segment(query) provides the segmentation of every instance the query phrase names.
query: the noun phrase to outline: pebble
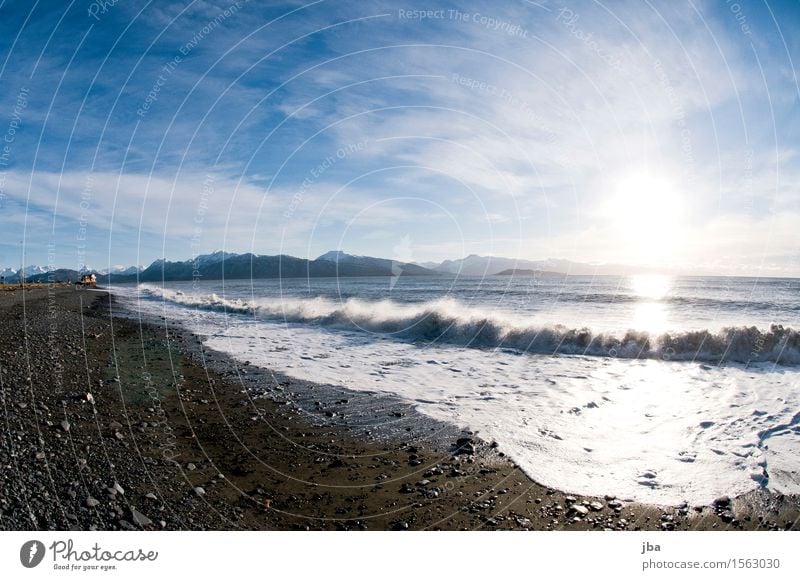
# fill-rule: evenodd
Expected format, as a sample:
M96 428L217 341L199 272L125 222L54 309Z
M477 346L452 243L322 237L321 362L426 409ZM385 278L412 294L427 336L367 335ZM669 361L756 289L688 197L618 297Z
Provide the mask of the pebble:
M201 496L205 495L205 489L199 486L194 488L194 491L196 495Z
M579 505L572 505L570 508L570 512L573 513L579 514L581 516L585 516L587 515L589 511L586 507Z
M131 516L134 523L140 526L145 526L152 525L153 522L150 519L140 512L133 508L131 508Z
M730 498L727 496L721 496L714 500L713 505L716 507L725 507L729 505L730 503Z
M456 454L464 454L471 455L475 453L475 448L473 439L468 437L464 437L457 439L456 444L457 449Z
M100 502L92 497L88 497L85 501L85 505L90 508L92 508L98 506Z

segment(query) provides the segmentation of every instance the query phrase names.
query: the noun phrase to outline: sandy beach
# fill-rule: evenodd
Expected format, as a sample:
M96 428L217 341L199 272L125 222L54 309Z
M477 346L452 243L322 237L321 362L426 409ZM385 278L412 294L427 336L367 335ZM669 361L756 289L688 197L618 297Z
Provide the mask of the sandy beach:
M105 292L45 286L38 288L0 292L0 311L5 324L0 343L3 425L0 436L0 529L115 530L308 530L684 530L793 529L798 516L798 499L761 490L736 498L721 498L707 507L658 507L626 502L613 497L571 496L536 484L488 440L418 415L409 404L383 395L359 393L305 382L247 364L238 364L222 354L204 349L198 338L176 327L131 320Z

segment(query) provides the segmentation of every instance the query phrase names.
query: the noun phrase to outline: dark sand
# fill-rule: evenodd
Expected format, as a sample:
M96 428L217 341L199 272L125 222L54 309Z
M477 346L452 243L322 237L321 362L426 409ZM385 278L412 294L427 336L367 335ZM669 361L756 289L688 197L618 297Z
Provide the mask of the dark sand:
M409 405L394 399L304 382L235 362L222 355L205 351L197 338L179 329L127 319L106 293L56 286L0 292L3 331L0 335L0 377L2 416L0 435L0 529L189 529L293 530L482 529L572 530L601 529L790 529L798 516L798 498L774 495L765 490L703 508L667 508L623 502L611 498L573 497L534 483L489 442L421 417Z

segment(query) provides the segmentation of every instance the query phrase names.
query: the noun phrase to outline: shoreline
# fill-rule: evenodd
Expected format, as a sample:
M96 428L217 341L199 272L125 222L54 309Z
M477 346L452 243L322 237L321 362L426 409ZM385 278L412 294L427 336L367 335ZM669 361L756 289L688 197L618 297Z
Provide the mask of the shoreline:
M0 495L0 529L271 529L400 529L657 530L796 529L798 499L761 490L699 509L648 505L565 493L536 484L489 442L424 416L399 398L310 383L236 361L221 353L204 348L200 339L182 328L130 318L106 292L52 287L2 292L0 307L7 327L0 343L4 421L0 460L4 470Z

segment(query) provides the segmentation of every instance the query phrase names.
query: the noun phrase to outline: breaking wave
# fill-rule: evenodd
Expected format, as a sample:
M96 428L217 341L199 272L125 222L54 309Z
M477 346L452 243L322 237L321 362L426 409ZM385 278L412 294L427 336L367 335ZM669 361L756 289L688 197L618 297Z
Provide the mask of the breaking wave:
M595 332L587 328L571 328L560 325L538 325L524 321L511 315L472 308L452 299L441 299L415 304L402 304L389 300L369 301L353 298L341 302L323 298L296 298L239 300L222 298L216 294L194 295L142 283L139 287L141 295L196 309L251 315L258 319L308 324L344 330L358 330L411 341L431 343L439 342L477 348L504 348L533 354L571 354L625 358L642 358L679 361L730 362L743 363L770 362L786 365L800 365L800 332L774 323L766 331L755 327L728 327L718 331L700 330L658 334L632 330L619 335Z

